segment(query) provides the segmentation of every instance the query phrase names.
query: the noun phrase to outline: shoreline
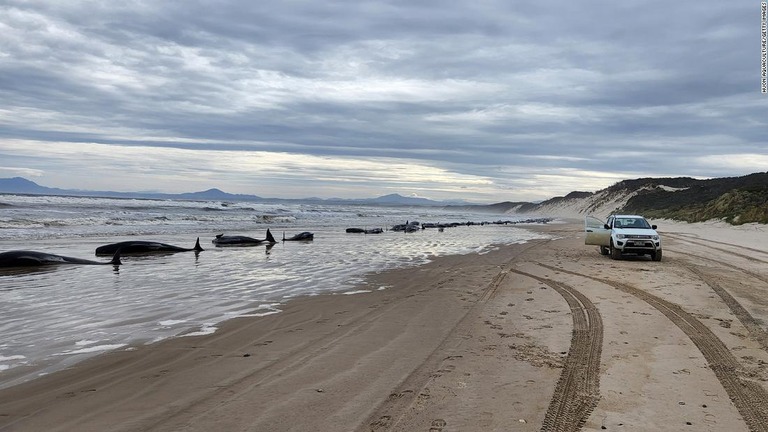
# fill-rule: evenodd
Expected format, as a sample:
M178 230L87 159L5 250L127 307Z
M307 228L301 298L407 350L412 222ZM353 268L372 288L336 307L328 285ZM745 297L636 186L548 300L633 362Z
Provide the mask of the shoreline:
M0 431L53 430L175 431L234 430L523 430L540 430L543 424L575 423L585 430L720 430L747 431L749 415L761 416L759 407L768 402L768 348L759 344L766 330L758 324L768 318L767 251L719 240L715 248L707 248L707 227L690 227L696 234L660 224L666 251L661 264L633 257L614 262L583 243L582 224L569 222L526 228L552 235L552 239L502 246L487 253L439 257L423 266L369 274L368 285L388 288L354 295L327 294L289 299L277 315L226 320L213 335L173 338L133 350L105 353L79 363L73 367L0 391ZM553 404L581 401L581 416L561 418L551 415ZM746 405L732 403L741 390L726 383L748 381L754 387ZM568 387L561 378L570 371L587 374L588 387ZM680 305L686 326L663 315L666 306ZM687 325L703 325L704 339L698 340L684 331ZM718 376L712 362L738 366L733 373ZM721 357L713 358L702 346L718 347ZM765 240L764 231L753 236ZM572 393L590 397L567 397Z
M0 390L26 382L71 367L89 359L115 351L136 350L148 344L153 345L171 339L181 337L190 337L190 333L202 332L206 333L217 332L222 323L242 316L246 317L258 314L268 315L281 312L285 305L297 299L313 298L319 295L333 295L352 294L356 291L362 294L378 288L366 282L371 275L391 271L395 272L410 268L414 268L424 264L417 261L438 259L444 256L485 254L499 245L489 244L479 252L452 252L453 255L431 255L425 258L426 255L410 258L407 264L389 264L386 268L376 269L372 268L363 273L353 275L349 283L327 285L335 289L315 292L295 294L274 298L265 298L237 307L244 312L239 315L226 317L222 316L222 320L215 321L207 320L174 334L168 334L159 340L148 335L142 338L109 340L100 341L95 347L116 347L112 349L98 349L90 353L74 354L64 351L38 361L33 364L24 364L1 371L4 375ZM534 232L537 224L515 225L516 228ZM84 244L88 250L93 249L89 238ZM223 254L230 251L226 249L218 250L212 248L214 252ZM169 258L186 258L185 254L177 254ZM141 264L141 257L129 257ZM254 248L254 250L263 250L263 248ZM252 252L249 248L246 252ZM161 326L165 324L157 322ZM338 289L343 286L343 290Z
M213 324L250 312L255 304L264 306L305 294L352 289L366 273L390 268L416 265L434 256L479 251L480 246L534 236L529 230L494 227L462 227L445 236L431 230L401 237L394 233L362 237L345 234L343 230L326 227L316 231L319 241L309 243L281 242L265 254L265 247L243 248L223 248L209 247L201 254L184 253L153 256L126 256L119 271L109 266L65 267L5 273L0 278L5 317L3 342L0 351L3 387L58 369L58 364L67 365L119 345L136 345L173 337L190 329L210 329ZM33 241L23 247L76 257L90 257L97 246L124 238L79 237L61 241L41 240ZM145 239L192 246L194 238L153 236ZM18 244L1 242L4 250L18 248Z
M116 405L122 405L124 399L134 399L118 389L126 380L137 380L132 386L140 386L146 381L179 381L172 373L171 365L183 363L181 383L171 383L165 398L172 400L176 387L193 380L187 374L201 376L189 370L217 368L223 370L207 385L214 386L216 382L228 381L243 374L236 365L257 357L262 350L277 351L279 357L304 357L303 351L314 350L324 351L329 347L315 347L314 340L337 339L336 333L346 333L345 326L359 326L382 308L398 315L398 321L388 321L388 338L397 338L396 333L411 325L422 327L436 325L435 334L445 333L444 324L451 328L465 315L463 295L476 297L477 293L462 294L462 300L454 299L455 292L443 293L426 304L422 301L409 306L420 324L409 323L407 318L399 323L403 311L392 312L393 305L412 302L408 299L424 295L411 292L412 287L441 274L452 262L475 258L484 260L494 255L510 253L529 247L528 243L504 245L482 254L476 253L435 257L430 263L413 267L369 273L360 289L378 286L387 288L358 294L329 293L300 296L288 299L280 306L281 312L261 317L235 318L219 323L216 333L200 336L177 336L148 345L141 345L99 354L76 363L70 367L0 390L0 431L25 429L5 415L6 407L18 399L40 398L32 404L43 406L56 405L57 401L105 392L102 387L107 385ZM131 415L96 426L77 425L77 430L121 430L116 424L131 424ZM420 350L425 341L422 334L410 346ZM257 368L278 367L263 358ZM429 271L429 276L412 278L403 274L417 274ZM39 426L51 430L51 423L44 419ZM392 365L381 364L374 369L394 368ZM435 291L444 284L438 283L427 290ZM442 307L450 308L452 314L444 314ZM320 394L326 392L319 387L314 390ZM398 374L397 367L389 373ZM132 388L140 393L145 391Z

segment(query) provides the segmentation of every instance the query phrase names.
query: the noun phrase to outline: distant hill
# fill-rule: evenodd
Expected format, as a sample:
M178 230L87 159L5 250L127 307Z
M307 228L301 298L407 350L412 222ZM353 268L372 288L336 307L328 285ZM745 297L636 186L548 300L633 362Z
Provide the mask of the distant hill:
M214 188L203 191L177 194L166 194L160 193L138 192L90 191L52 188L41 186L34 182L20 177L0 179L0 193L48 195L131 198L160 199L239 201L266 202L271 203L293 203L344 204L375 205L390 206L444 206L463 202L458 200L454 201L437 201L416 197L407 197L396 194L390 194L375 198L355 199L344 199L338 198L326 199L316 198L296 199L264 198L256 195L238 194L232 194Z
M264 199L254 195L248 195L232 194L221 191L220 189L213 188L205 191L178 194L174 195L164 195L167 197L172 197L172 199L195 200L213 200L236 201L242 200L243 201L259 201Z
M0 179L0 192L27 194L52 194L62 190L44 187L26 179L21 177L15 177L11 178Z
M745 176L700 180L687 177L669 178L644 178L622 181L594 193L584 192L574 192L563 197L556 197L533 206L527 207L521 211L511 210L516 213L531 213L572 217L579 217L590 214L604 217L614 212L634 213L657 219L665 218L689 222L700 222L715 219L720 219L732 224L757 223L768 223L768 173L756 173Z

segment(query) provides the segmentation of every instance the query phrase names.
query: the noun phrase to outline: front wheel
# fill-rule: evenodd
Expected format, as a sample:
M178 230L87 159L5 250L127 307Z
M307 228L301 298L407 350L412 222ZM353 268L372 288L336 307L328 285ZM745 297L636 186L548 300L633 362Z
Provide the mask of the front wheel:
M608 255L609 253L609 248L605 246L600 246L599 249L601 255Z
M653 261L661 261L662 257L662 250L657 250L651 254L651 257Z
M610 248L610 253L611 259L617 260L621 258L621 250L618 249L613 246L613 243L611 243Z

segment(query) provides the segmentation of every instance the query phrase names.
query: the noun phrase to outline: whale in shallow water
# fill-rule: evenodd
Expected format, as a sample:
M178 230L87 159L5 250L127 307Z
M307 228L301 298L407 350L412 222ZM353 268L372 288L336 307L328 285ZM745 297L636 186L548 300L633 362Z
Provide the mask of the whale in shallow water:
M274 244L276 241L268 228L267 228L266 239L263 240L245 236L227 236L223 234L216 235L216 238L212 240L212 243L218 246L235 246L240 245L244 246L253 245L257 245L265 243Z
M84 259L70 257L43 252L19 250L0 253L0 268L23 267L31 267L55 265L100 265L111 264L116 266L122 264L120 257L121 250L115 252L111 261L105 262L100 262Z
M285 232L283 232L283 236L282 241L312 241L314 238L314 234L310 232L303 232L295 235L289 238L285 238Z
M356 233L375 234L379 234L383 233L383 229L381 228L363 229L365 228L347 228L345 233Z
M163 243L150 241L127 241L105 245L98 247L95 252L96 256L105 255L113 255L117 250L121 250L121 254L133 254L146 253L167 252L204 251L200 245L199 236L193 248L183 248Z

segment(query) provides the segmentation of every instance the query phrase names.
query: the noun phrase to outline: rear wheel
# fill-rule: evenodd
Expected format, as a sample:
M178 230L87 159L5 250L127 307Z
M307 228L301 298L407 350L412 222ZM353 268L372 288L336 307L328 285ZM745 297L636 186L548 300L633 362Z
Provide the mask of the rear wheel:
M617 260L621 258L621 251L613 246L613 244L611 241L610 250L610 255L612 259Z
M600 246L599 249L601 255L608 255L609 253L609 248L605 246Z
M653 261L661 261L662 257L662 250L657 250L651 254L651 257Z

